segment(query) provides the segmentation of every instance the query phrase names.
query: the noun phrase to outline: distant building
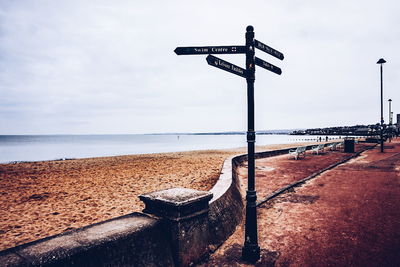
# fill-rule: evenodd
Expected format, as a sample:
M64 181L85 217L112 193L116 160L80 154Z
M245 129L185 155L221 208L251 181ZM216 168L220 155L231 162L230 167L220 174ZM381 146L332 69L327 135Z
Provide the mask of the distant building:
M400 129L400 114L397 114L397 128Z

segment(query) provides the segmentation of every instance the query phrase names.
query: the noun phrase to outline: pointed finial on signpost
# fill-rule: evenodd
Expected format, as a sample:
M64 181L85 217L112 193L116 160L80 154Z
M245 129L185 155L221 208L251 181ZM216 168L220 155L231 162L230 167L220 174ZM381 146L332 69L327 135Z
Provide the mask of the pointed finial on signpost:
M254 31L254 27L250 25L248 27L247 25L246 31L249 32L253 32Z

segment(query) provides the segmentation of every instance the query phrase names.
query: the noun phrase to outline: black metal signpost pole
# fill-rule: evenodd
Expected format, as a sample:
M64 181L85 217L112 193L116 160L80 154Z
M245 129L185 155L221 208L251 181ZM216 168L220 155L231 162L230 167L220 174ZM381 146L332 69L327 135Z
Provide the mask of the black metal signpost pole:
M260 248L258 245L257 220L256 203L257 198L255 188L255 140L254 105L254 93L255 71L255 62L254 39L254 30L252 26L248 26L246 30L246 55L247 89L248 111L248 129L247 133L248 151L248 188L246 194L246 211L245 234L245 239L242 251L242 257L244 261L255 262L260 258Z

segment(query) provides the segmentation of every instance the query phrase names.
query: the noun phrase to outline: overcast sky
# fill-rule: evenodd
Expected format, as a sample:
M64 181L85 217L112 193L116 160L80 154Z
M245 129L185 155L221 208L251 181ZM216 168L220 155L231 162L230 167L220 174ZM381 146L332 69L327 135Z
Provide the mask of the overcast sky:
M207 65L206 55L190 56L178 56L173 52L176 46L243 45L246 25L254 25L256 39L284 53L285 58L282 62L259 50L256 56L282 68L281 76L260 68L256 68L256 130L306 128L377 123L380 119L380 81L378 59L382 57L388 62L384 65L384 122L388 121L388 99L393 98L392 109L395 114L400 112L400 2L395 0L360 0L320 1L316 0L236 1L108 1L0 0L0 134L85 134L118 133L203 132L246 130L246 79ZM245 55L216 55L244 68Z

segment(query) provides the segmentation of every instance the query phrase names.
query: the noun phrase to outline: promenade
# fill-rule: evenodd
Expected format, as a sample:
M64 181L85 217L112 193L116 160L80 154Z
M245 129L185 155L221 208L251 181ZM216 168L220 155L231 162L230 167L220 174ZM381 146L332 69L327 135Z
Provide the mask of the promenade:
M261 248L261 259L255 266L400 266L400 139L385 144L385 153L380 153L379 146L365 151L358 156L321 174L301 185L263 204L258 207L258 224L259 244ZM256 186L259 201L272 192L286 185L302 179L321 169L343 160L350 155L341 151L327 152L320 155L311 155L309 151L305 158L295 161L287 155L256 160ZM236 232L206 261L198 266L253 266L243 263L240 258L243 242L244 228L243 224L238 226ZM247 186L245 165L240 172L243 179L242 190ZM360 151L366 145L356 145L356 151Z

